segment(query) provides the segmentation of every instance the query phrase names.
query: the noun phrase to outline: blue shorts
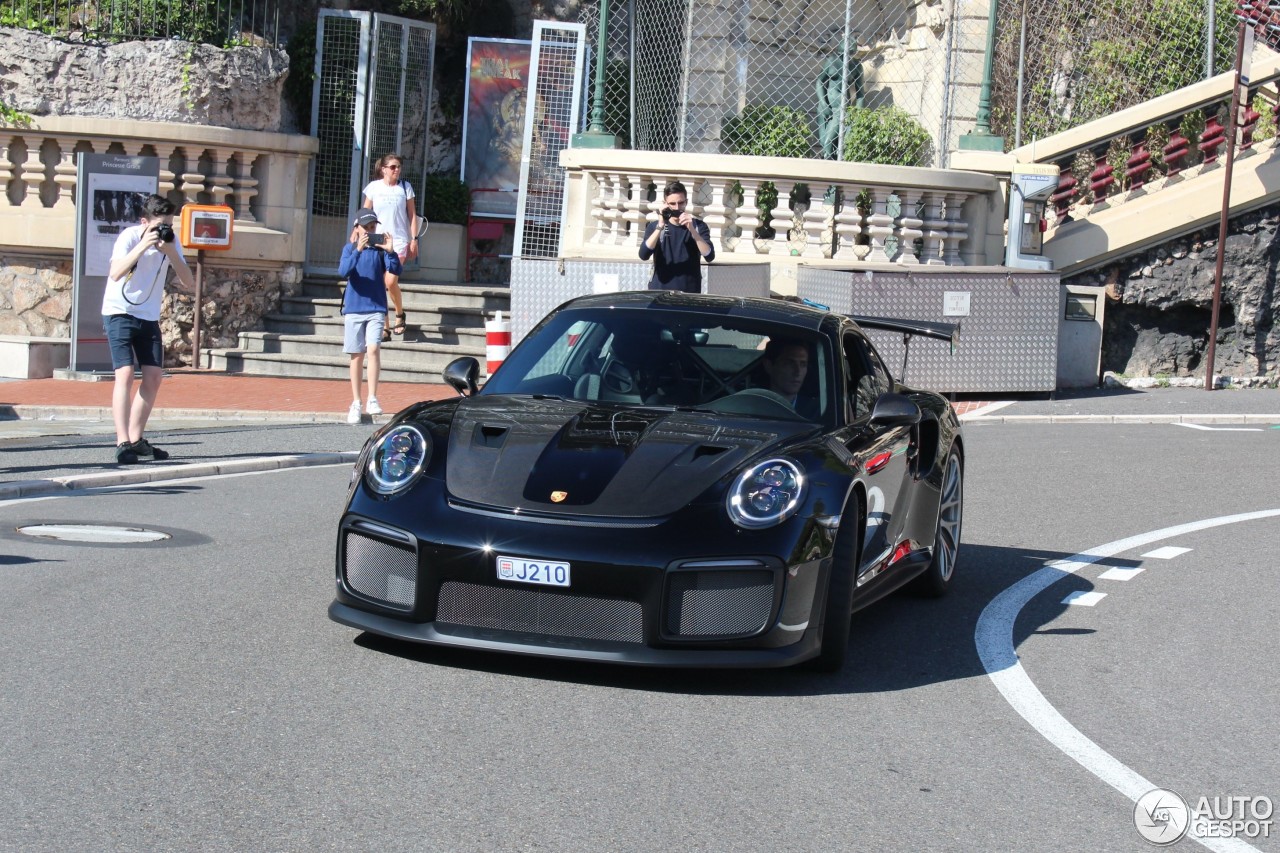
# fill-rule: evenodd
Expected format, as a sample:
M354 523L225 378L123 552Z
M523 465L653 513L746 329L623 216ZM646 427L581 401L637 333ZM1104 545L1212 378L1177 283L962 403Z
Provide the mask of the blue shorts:
M103 316L104 328L111 354L113 369L132 366L136 363L140 366L162 367L164 354L159 321L141 319L128 314L117 314Z
M375 313L344 314L344 354L362 354L368 349L375 349L379 347L386 320L386 310Z

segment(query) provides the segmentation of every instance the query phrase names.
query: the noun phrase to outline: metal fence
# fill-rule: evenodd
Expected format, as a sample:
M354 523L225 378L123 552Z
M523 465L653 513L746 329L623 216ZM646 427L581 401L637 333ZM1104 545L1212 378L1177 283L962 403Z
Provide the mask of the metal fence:
M34 30L63 39L99 43L152 39L176 39L225 47L240 45L280 46L280 0L0 0L0 25Z
M823 158L894 164L945 166L960 137L975 126L993 0L609 0L603 123L627 148ZM991 94L991 129L1014 147L1152 98L1228 69L1233 61L1236 0L998 0ZM581 14L592 49L598 44L601 0L584 0Z
M954 116L976 113L978 79L959 86L965 52L958 42L973 3L932 0L886 3L869 0L612 0L609 10L604 105L605 127L637 149L825 158L908 165L942 165L958 131ZM591 46L597 45L600 3L588 1L581 12Z
M1016 147L1151 99L1231 68L1235 55L1238 0L1004 0L999 3L992 81L992 130Z

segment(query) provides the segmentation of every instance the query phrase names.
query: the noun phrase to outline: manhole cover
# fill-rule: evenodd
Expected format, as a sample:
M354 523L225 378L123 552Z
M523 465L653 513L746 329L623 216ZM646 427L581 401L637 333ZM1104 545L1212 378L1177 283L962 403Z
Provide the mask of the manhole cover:
M171 538L170 534L159 531L136 527L101 525L69 524L36 524L17 528L17 532L33 537L72 542L107 543L132 543L162 541Z

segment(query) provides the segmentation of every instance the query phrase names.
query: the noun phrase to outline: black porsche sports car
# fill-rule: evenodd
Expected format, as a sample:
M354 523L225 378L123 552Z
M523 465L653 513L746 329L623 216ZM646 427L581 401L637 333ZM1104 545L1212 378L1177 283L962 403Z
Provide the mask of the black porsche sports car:
M338 532L333 620L357 629L408 641L575 659L664 666L773 667L808 662L817 669L836 670L845 660L853 611L908 583L930 596L944 593L952 581L961 535L964 451L959 422L946 398L897 384L860 326L949 338L952 327L913 321L847 317L796 302L648 291L583 297L561 305L532 330L481 389L476 359L460 358L446 367L445 378L462 396L408 407L375 433L360 454Z

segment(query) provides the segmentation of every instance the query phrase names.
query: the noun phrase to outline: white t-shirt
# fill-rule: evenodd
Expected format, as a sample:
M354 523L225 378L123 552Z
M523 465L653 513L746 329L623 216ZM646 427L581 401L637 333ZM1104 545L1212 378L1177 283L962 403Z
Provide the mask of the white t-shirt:
M130 314L144 320L159 321L164 291L169 269L169 259L158 249L153 247L146 250L139 259L131 274L127 273L121 280L108 278L102 301L102 315ZM140 224L124 229L117 237L111 257L112 261L125 257L141 242L146 225ZM179 260L186 266L185 260L179 253Z
M395 251L400 255L406 250L410 241L411 227L408 212L408 200L415 198L413 189L407 181L401 180L392 186L381 180L376 180L369 183L363 190L364 197L372 202L372 208L379 220L379 233L392 234Z

